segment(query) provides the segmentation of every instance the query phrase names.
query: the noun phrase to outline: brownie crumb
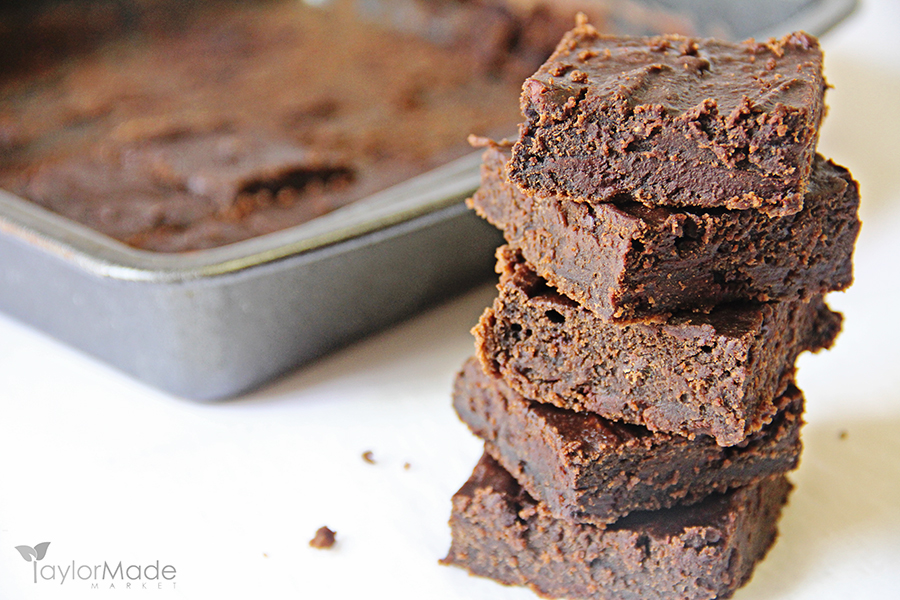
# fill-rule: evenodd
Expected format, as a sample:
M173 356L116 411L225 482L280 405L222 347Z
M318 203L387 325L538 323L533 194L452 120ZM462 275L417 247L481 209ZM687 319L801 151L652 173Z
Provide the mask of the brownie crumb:
M364 461L370 464L376 464L376 462L373 457L373 452L369 450L363 452L362 457Z
M311 547L319 549L327 549L332 547L335 543L335 536L336 532L330 530L326 525L317 530L315 536L309 543Z

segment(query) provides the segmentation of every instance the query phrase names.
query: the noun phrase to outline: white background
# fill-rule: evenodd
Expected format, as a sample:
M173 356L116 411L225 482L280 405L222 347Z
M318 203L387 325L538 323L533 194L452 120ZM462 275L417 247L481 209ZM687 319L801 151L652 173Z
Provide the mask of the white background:
M255 394L216 405L195 404L159 393L0 314L0 598L324 598L531 599L532 593L495 584L437 564L448 548L450 496L466 479L480 454L480 445L450 409L452 376L473 349L469 330L494 294L493 286L486 286L331 356ZM900 2L872 0L824 40L830 111L821 135L820 152L849 167L862 185L864 226L856 252L856 283L849 292L830 296L831 306L845 313L845 328L833 352L801 357L799 381L808 401L802 466L792 477L797 486L782 520L780 540L735 600L900 598L900 322L897 318L900 278ZM51 541L44 564L155 563L175 565L177 586L150 590L89 590L83 582L32 582L32 567L13 548ZM338 531L338 543L330 552L310 549L308 539L324 523ZM377 464L365 464L360 454L371 449Z

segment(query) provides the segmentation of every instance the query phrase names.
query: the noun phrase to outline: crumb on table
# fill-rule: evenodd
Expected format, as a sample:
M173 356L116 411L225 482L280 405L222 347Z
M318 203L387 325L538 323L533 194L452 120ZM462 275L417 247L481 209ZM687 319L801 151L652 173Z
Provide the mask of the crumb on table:
M333 547L335 543L335 536L336 532L331 530L326 526L321 526L316 532L314 537L310 540L309 545L314 548L321 549L327 549Z

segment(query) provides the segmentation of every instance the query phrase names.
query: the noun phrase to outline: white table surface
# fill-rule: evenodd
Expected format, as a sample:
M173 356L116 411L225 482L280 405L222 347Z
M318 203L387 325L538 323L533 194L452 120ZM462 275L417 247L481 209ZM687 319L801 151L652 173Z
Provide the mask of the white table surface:
M530 591L504 587L437 564L448 548L450 496L466 479L480 454L480 444L457 419L449 404L452 377L473 348L469 330L494 294L493 286L485 286L388 331L332 355L262 391L222 404L194 404L159 392L0 314L0 600L26 598L324 598L535 599ZM797 486L781 522L779 541L736 600L900 598L900 321L896 317L900 288L900 8L896 0L864 0L861 9L824 39L830 111L822 132L819 151L851 169L862 185L864 226L856 252L856 283L849 292L831 295L830 304L845 314L845 329L833 351L800 358L799 382L808 402L802 465L792 478ZM15 546L52 542L40 565L156 564L174 566L175 580L98 590L81 580L34 581L33 565L22 560ZM322 524L338 531L338 544L328 552L311 549L307 542ZM360 454L370 449L377 464L366 464Z

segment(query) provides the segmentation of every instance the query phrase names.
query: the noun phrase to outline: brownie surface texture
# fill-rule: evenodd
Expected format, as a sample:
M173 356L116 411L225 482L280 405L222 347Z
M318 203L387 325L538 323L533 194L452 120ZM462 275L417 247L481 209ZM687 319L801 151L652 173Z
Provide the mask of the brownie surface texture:
M707 310L716 304L739 300L808 299L816 295L846 288L852 283L852 253L860 227L858 186L846 169L817 156L802 211L775 219L756 211L694 210L649 207L639 204L584 203L557 196L544 197L524 194L507 178L505 168L510 156L509 147L483 140L488 146L484 154L481 187L468 202L478 214L503 231L507 242L519 249L531 266L555 288L606 320L626 320L683 309Z
M707 435L690 440L682 436L653 432L638 426L609 421L593 413L577 413L524 398L498 379L485 374L475 358L468 360L455 382L453 402L458 415L485 443L486 451L515 478L532 497L544 503L554 517L604 526L633 511L653 510L697 502L710 494L754 483L764 478L792 470L799 463L803 402L802 393L792 384L775 403L778 412L773 422L738 446L723 448Z
M499 295L474 328L477 355L488 373L500 377L525 397L574 410L595 412L607 418L641 425L650 429L689 436L710 435L722 446L736 445L770 421L775 413L774 401L792 378L795 359L803 351L829 347L840 329L842 316L829 310L822 300L726 305L708 313L680 313L660 322L608 323L548 286L515 251L505 245L498 250Z
M736 209L756 208L770 215L787 215L801 210L824 109L825 82L822 73L822 56L817 40L800 32L764 44L751 41L736 44L715 40L668 36L640 38L605 36L583 21L563 38L552 57L523 85L521 108L525 117L510 165L510 177L522 188L540 195L556 194L592 202L634 200L650 205L717 207Z
M693 506L631 514L605 529L553 518L544 505L533 500L494 460L484 454L468 482L453 496L453 510L450 521L453 541L444 563L464 567L474 574L491 578L508 585L526 585L546 597L606 599L676 599L684 600L726 598L748 580L756 563L764 556L777 535L776 523L791 487L783 475L724 494L716 494Z

